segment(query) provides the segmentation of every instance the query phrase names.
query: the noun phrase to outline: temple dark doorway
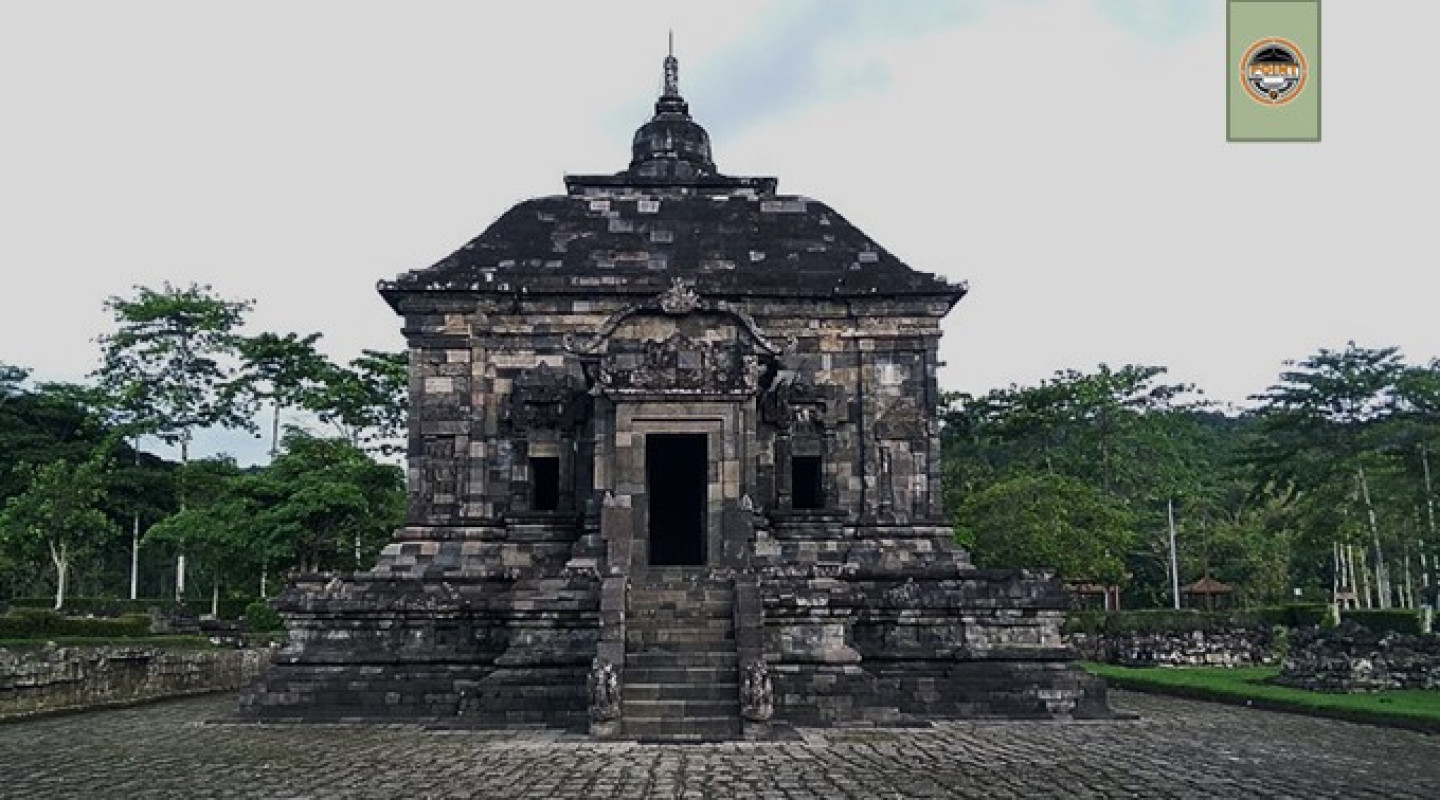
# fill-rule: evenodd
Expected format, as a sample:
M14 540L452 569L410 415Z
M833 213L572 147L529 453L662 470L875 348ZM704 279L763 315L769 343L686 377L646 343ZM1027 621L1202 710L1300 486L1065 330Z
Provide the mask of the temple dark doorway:
M792 460L792 507L797 510L810 510L821 509L824 505L822 462L818 456L794 456Z
M648 434L646 438L646 476L649 501L649 564L654 565L703 565L706 561L705 532L705 513L708 490L708 461L706 434Z
M532 509L536 511L555 511L559 509L559 459L555 457L532 457L530 461L531 473Z

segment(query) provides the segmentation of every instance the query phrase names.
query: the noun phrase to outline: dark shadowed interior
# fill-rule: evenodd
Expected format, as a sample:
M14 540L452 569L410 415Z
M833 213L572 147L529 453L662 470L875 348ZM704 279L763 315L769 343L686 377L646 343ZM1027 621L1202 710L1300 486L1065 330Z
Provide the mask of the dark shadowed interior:
M792 507L798 510L810 510L819 509L824 506L821 461L818 456L794 456L792 460Z
M532 482L532 509L539 511L554 511L559 509L559 459L555 457L532 457L530 461Z
M646 438L646 464L649 512L650 563L654 565L701 565L705 563L705 510L708 481L707 441L705 434L648 434Z

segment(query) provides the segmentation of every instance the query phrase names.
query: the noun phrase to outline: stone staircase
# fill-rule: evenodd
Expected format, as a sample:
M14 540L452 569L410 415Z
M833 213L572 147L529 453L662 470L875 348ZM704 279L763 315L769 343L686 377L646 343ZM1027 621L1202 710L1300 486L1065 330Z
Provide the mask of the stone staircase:
M627 646L623 694L623 713L625 737L646 741L695 742L736 739L741 736L736 645L734 626L734 588L731 579L714 577L702 568L651 568L648 577L632 581L626 618Z

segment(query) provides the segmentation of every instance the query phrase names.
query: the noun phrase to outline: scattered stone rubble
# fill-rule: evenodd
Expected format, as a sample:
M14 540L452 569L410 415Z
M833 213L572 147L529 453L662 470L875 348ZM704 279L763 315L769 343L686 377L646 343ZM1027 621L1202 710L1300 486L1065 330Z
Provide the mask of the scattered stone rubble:
M1247 628L1234 629L1211 631L1129 633L1072 633L1066 638L1082 659L1130 667L1170 666L1175 667L1245 667L1274 663L1274 638L1270 630Z
M1390 689L1440 689L1440 635L1380 634L1349 622L1335 629L1314 628L1298 631L1292 637L1288 654L1283 662L1277 683L1304 689L1356 692Z

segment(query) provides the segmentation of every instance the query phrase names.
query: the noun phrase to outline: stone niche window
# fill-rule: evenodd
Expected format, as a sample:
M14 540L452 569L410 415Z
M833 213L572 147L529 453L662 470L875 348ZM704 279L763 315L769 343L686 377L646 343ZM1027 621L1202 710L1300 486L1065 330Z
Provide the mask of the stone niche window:
M824 508L824 498L821 457L817 456L806 456L800 455L792 457L791 464L792 508L799 510L810 510Z
M559 509L560 491L559 458L552 456L530 458L531 508L537 511L555 511Z

